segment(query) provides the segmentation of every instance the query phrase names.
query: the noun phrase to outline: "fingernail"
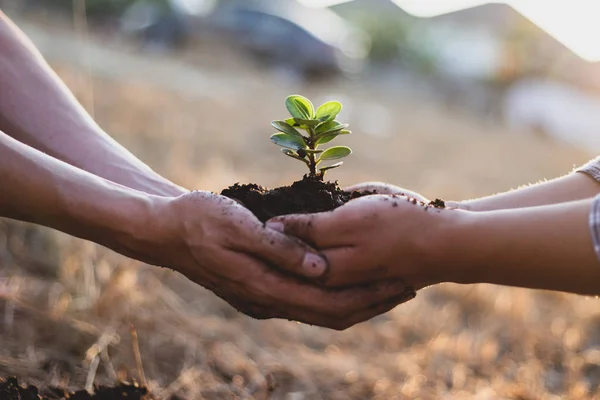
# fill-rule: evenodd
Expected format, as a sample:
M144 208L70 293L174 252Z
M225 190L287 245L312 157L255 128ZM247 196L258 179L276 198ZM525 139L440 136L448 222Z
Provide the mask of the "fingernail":
M306 276L311 277L319 277L323 275L326 271L327 265L326 261L321 257L316 254L312 253L306 253L303 262L302 266Z
M282 222L276 221L269 221L267 222L266 223L266 227L273 230L283 233L284 231L284 225Z

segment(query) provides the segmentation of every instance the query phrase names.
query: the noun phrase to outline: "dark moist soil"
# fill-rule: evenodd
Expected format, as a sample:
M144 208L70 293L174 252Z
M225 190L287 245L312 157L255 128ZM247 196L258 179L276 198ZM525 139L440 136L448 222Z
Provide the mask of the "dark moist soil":
M337 182L324 181L305 176L302 180L294 182L291 186L284 186L270 190L253 183L241 185L237 183L223 190L221 195L238 200L256 215L258 219L264 222L275 216L300 213L313 213L329 211L341 206L353 199L370 194L375 192L348 192L341 189Z
M264 222L276 216L300 213L313 213L329 211L341 206L353 199L372 194L378 194L374 191L358 192L359 191L350 192L342 190L336 182L325 181L305 175L302 180L294 182L291 186L284 186L270 190L254 183L240 185L242 184L237 183L223 190L221 195L237 200L256 215L258 219ZM435 208L445 208L445 202L440 199L435 199L426 205Z
M61 399L76 400L147 400L151 399L146 388L141 387L135 383L120 383L114 386L99 386L95 387L93 395L84 390L74 392L70 392L60 388L52 388L40 389L31 385L27 386L21 385L15 377L9 377L4 379L0 377L0 400L57 400Z

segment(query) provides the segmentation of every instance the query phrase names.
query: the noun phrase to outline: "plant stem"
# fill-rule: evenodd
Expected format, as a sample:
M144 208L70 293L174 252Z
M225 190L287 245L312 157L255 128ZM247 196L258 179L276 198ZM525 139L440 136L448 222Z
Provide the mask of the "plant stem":
M308 153L309 163L309 168L310 172L309 175L313 177L317 177L316 170L316 165L315 154L311 152ZM315 135L314 129L311 127L309 127L308 130L309 135L309 139L307 144L308 146L311 150L315 150L316 147L314 139Z

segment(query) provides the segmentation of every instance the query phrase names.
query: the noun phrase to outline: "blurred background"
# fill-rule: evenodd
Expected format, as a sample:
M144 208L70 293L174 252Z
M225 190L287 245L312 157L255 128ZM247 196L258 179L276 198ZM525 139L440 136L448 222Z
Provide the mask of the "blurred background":
M354 133L341 141L355 149L345 165L328 176L344 186L367 180L387 181L434 197L457 200L495 193L564 174L600 153L600 46L595 43L593 8L583 9L586 1L558 2L536 10L532 2L357 0L351 1L155 0L0 0L0 7L29 36L55 70L104 129L158 172L188 188L218 191L236 182L253 182L270 187L289 184L302 176L304 167L285 158L269 140L271 120L285 118L284 97L295 92L318 102L336 99L345 105L340 117ZM128 378L142 379L129 329L136 326L146 382L160 398L221 399L574 399L595 398L600 392L600 317L598 300L563 294L483 285L442 285L421 291L414 301L342 333L285 321L256 321L240 314L208 292L173 273L147 267L95 245L46 229L0 218L0 375L14 374L40 385L62 384L76 388Z

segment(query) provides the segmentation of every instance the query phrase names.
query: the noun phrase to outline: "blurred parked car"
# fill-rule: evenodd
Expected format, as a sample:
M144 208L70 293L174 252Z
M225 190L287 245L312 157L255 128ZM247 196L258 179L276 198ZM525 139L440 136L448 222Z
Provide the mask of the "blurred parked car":
M365 65L370 47L370 38L365 32L355 27L329 9L305 7L294 1L285 0L258 2L246 1L221 3L208 13L194 13L198 6L208 0L169 0L169 7L158 7L156 0L138 0L122 16L122 29L129 34L133 34L140 38L146 46L174 47L195 35L217 34L230 40L233 46L238 46L257 60L267 65L285 69L304 77L312 77L360 71ZM196 3L196 7L176 7L177 3L184 4Z
M286 68L308 77L320 76L340 73L359 72L365 65L370 47L370 38L366 33L351 24L329 9L305 7L295 2L273 1L252 5L248 4L225 7L217 11L212 18L215 28L229 35L240 46L258 59L268 64Z

